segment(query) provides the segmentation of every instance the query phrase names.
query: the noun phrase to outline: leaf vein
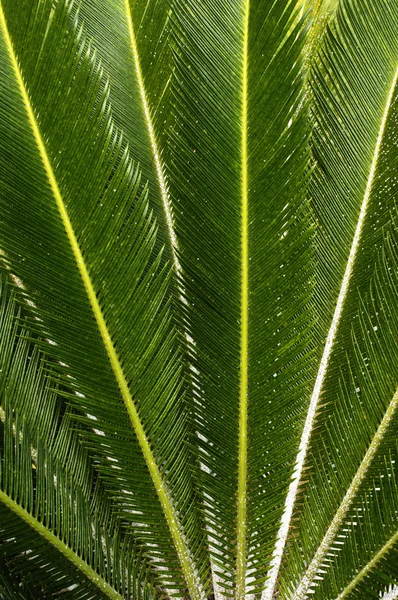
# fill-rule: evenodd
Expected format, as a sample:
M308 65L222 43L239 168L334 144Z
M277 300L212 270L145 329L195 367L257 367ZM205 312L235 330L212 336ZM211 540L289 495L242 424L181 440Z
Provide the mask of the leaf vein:
M166 178L161 158L148 100L143 76L141 68L137 43L134 29L133 18L130 4L130 0L125 0L125 7L127 18L131 49L133 58L141 101L154 161L158 180L159 188L165 213L171 244L174 266L178 275L181 271L181 266L177 255L178 249L178 244L175 233L171 202L170 201Z
M244 18L243 45L242 78L242 108L241 125L242 129L241 146L241 314L240 337L240 383L239 416L239 444L238 489L237 530L237 589L236 593L238 599L245 597L247 538L247 450L248 372L248 322L249 316L248 312L249 290L248 269L249 265L248 198L248 66L248 46L250 1L246 0Z

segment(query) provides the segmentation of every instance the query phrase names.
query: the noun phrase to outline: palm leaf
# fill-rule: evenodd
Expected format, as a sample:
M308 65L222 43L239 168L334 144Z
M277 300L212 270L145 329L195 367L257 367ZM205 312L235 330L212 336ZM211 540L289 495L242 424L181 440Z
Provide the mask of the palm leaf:
M307 510L316 511L322 515L320 531L324 528L323 537L295 593L295 598L303 597L319 571L323 580L315 592L315 597L336 597L340 594L348 595L354 588L363 593L362 580L366 577L365 589L373 590L376 598L386 581L396 583L393 566L396 537L397 490L396 485L396 452L398 395L396 389L396 372L390 368L397 363L396 333L397 329L396 312L390 310L397 288L397 282L391 274L396 270L396 238L395 243L387 242L386 264L378 264L378 278L362 307L362 314L353 332L353 356L347 366L351 375L351 381L346 377L340 381L340 390L334 403L339 403L339 416L334 424L329 414L321 457L319 452L312 458L317 476L327 482L325 493L333 497L332 507L326 507L319 488L315 491L311 477L301 516L309 517ZM340 449L336 429L348 420L354 415L357 408L356 428L349 432L350 452ZM308 534L304 534L299 544L302 557L307 547L312 548L316 538L310 541ZM335 448L326 446L327 436L333 437ZM297 576L290 573L287 579L291 588ZM385 398L385 413L380 415L383 408L380 401ZM333 506L335 512L329 523L328 516ZM382 331L376 340L371 339L375 332ZM303 561L295 556L295 568ZM307 506L310 501L316 502L316 508ZM380 578L375 569L385 574ZM336 505L336 498L341 498L340 504ZM356 398L360 401L356 407L354 402ZM379 382L381 372L385 378ZM341 454L339 462L334 460ZM384 271L384 281L380 276Z
M150 192L149 201L157 218L158 228L157 243L159 248L164 245L164 256L174 261L174 266L178 269L178 261L175 251L176 239L173 225L172 210L163 158L165 147L165 134L171 123L170 98L170 80L172 68L172 56L169 42L170 0L151 2L147 0L118 0L114 2L82 0L79 11L89 36L93 38L112 88L112 105L115 122L122 129L132 157L140 163L143 180L148 183Z
M139 174L130 161L111 122L107 91L89 46L71 18L68 2L58 2L53 10L50 3L30 2L16 4L4 1L1 10L3 82L9 101L2 105L2 138L5 142L2 164L3 188L1 244L9 270L24 283L34 316L30 323L46 336L62 380L80 394L72 396L86 420L85 440L95 451L104 483L114 496L115 509L122 512L146 548L147 555L162 568L163 582L177 589L189 587L194 598L199 594L192 559L200 554L201 534L191 509L192 497L188 467L190 461L184 439L186 420L182 403L180 365L168 309L168 275L159 265L160 257L153 255L155 224L147 208L146 192L138 196ZM95 434L89 414L97 419ZM106 443L97 437L105 432ZM120 478L127 484L120 490ZM44 265L39 274L35 265ZM186 540L193 544L188 551Z
M200 460L203 466L199 476L213 557L213 570L217 585L239 598L262 589L290 477L300 429L302 411L312 367L312 351L307 335L313 319L311 304L311 215L304 199L308 152L308 133L300 56L304 40L293 2L245 3L200 1L175 3L173 18L177 28L175 44L178 57L174 89L178 125L173 135L173 159L170 177L186 302L188 330L194 342L191 353L196 388L194 404Z
M340 529L346 519L371 464L376 461L385 437L395 421L397 372L396 367L394 319L385 309L388 302L394 315L396 286L387 272L382 285L369 290L372 279L376 280L386 267L379 255L390 244L394 256L396 240L384 234L395 210L394 189L388 184L396 162L396 152L393 140L395 131L396 57L397 37L395 7L382 3L358 7L355 3L341 2L336 25L329 33L319 59L319 67L314 74L314 114L316 121L314 153L318 163L311 187L313 202L320 225L318 241L320 262L319 310L327 336L307 417L295 489L291 499L289 518L293 513L298 484L305 468L311 468L297 524L297 542L292 545L281 577L288 596L294 588L294 598L304 598L318 577L333 560L330 556ZM358 339L370 337L365 349L358 347ZM307 533L310 522L315 524L311 527L311 536ZM359 331L352 325L361 322ZM387 269L396 268L394 260ZM333 578L341 577L333 570Z
M308 75L310 74L317 52L322 44L324 35L328 25L332 22L335 17L338 6L339 0L297 0L296 5L298 12L297 21L305 20L307 24L306 40L302 51L304 64Z
M1 520L0 531L1 583L7 596L35 598L42 594L61 593L65 589L69 598L121 598L134 592L134 597L150 598L150 591L141 584L148 578L150 565L146 565L142 555L133 544L132 536L123 536L119 525L108 518L106 507L106 494L101 494L102 506L98 507L95 498L100 484L93 475L89 460L76 435L65 437L63 429L71 427L68 412L61 414L59 400L54 392L49 390L45 376L45 359L26 339L26 334L17 317L15 297L3 278L0 285L1 307L0 318L3 346L9 350L1 353L0 378L2 418L0 422L0 506ZM120 563L116 565L122 546L129 551L120 557ZM109 564L113 564L113 574L109 572ZM68 443L64 448L61 441L66 439Z
M0 595L12 597L167 597L305 600L395 598L398 590L397 301L396 171L398 4L386 0L294 1L170 0L165 2L81 0L82 17L70 0L0 1L0 47L2 78L0 90L0 244L3 269L14 283L20 306L0 301L0 359L5 368L0 372L2 473L1 490ZM15 322L15 310L29 318ZM142 163L142 175L129 156Z

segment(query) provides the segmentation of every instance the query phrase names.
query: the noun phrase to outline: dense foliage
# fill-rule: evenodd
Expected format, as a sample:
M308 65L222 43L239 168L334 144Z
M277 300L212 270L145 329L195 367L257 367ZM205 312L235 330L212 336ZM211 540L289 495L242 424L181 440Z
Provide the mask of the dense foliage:
M398 253L398 0L36 0L0 0L0 599L134 600L172 597L305 600L398 598Z

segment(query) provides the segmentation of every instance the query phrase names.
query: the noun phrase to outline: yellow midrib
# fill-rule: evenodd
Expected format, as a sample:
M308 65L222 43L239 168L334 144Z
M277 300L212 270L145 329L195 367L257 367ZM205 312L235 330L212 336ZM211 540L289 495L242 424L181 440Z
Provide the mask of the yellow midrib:
M13 47L2 5L0 1L0 22L10 59L33 133L65 230L96 321L103 342L113 371L148 468L169 527L189 590L193 599L200 600L200 595L197 590L196 579L187 548L175 513L143 427L109 332L87 268L74 231L47 152L21 72Z
M105 594L112 600L123 600L123 597L118 593L95 571L84 561L69 547L56 536L47 528L24 509L5 493L0 489L0 501L4 504L35 531L60 552L78 569Z
M245 0L244 9L243 52L242 73L241 157L241 304L240 343L240 374L239 407L238 485L237 512L237 550L236 583L236 599L245 599L246 585L247 528L247 441L248 379L248 310L249 306L248 277L249 260L248 237L248 141L247 137L248 121L248 54L249 12L250 4L249 0Z

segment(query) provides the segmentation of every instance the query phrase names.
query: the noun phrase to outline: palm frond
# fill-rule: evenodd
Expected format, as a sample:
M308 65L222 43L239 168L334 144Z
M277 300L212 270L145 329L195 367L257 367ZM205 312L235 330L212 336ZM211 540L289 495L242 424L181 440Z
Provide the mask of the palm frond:
M343 489L345 493L331 520L298 588L295 597L302 598L318 573L322 573L322 579L314 597L325 597L325 590L332 587L337 597L349 579L356 579L355 588L359 585L361 579L384 559L388 562L389 551L394 543L398 502L396 483L397 474L396 455L398 392L396 385L398 358L396 340L398 329L397 314L391 308L397 289L396 238L394 244L387 242L385 265L378 263L376 281L362 307L361 315L353 332L353 355L347 366L351 375L351 382L346 377L341 381L338 400L345 408L340 407L338 421L335 425L330 417L327 426L329 435L333 437L336 448L334 452L343 454L338 446L337 433L332 426L348 429L344 421L354 414L355 406L352 399L356 397L360 400L361 417L349 433L350 452L339 463L335 461L333 451L324 444L322 450L322 464L319 455L315 455L316 467L328 481L328 493L334 498L339 497ZM328 511L319 504L323 501L318 489L316 499L318 511L324 514ZM396 582L393 569L387 567L386 572L390 574L390 582ZM356 470L352 470L362 450L363 457ZM381 400L384 400L385 411L380 421ZM379 583L373 590L377 596L382 587ZM305 501L303 513L310 508ZM350 446L358 448L357 456ZM344 488L350 476L349 486ZM376 339L371 339L376 331ZM320 527L325 526L325 519Z
M1 242L7 267L22 283L32 311L31 327L39 329L64 385L74 389L70 398L79 409L85 424L84 441L95 453L101 477L114 498L114 510L122 514L162 574L164 583L173 589L190 589L193 598L200 594L196 576L203 576L202 570L196 571L193 562L203 544L199 521L192 517L192 489L189 472L190 457L185 440L186 422L180 376L181 367L168 308L168 273L159 267L161 255L154 255L156 224L148 211L146 193L138 194L139 173L131 163L111 120L108 91L89 45L71 17L69 2L60 1L54 6L39 1L17 4L4 0L1 7L2 98L1 133L4 142L0 168L3 182ZM92 415L98 420L93 431Z
M133 595L137 598L150 599L150 589L146 584L150 568L131 537L123 535L122 529L107 516L106 495L101 493L102 506L98 507L95 501L99 483L93 475L88 456L81 447L78 436L68 435L66 448L62 449L63 428L69 425L68 413L62 414L56 394L48 388L44 359L26 338L26 334L19 320L14 295L6 281L1 279L0 285L2 340L9 350L1 354L0 369L0 403L2 414L0 425L0 535L1 585L9 596L32 598L64 593L68 598L110 598L119 599ZM66 452L71 460L66 460Z
M207 520L216 586L238 598L263 587L297 447L303 404L312 366L311 345L306 335L314 320L311 307L311 214L304 200L308 152L308 136L300 54L305 37L293 2L249 3L203 1L175 2L173 9L177 63L173 91L178 124L172 138L171 187L187 308L186 323L193 342L191 356L195 390L194 407L201 467L199 478Z
M393 0L55 0L0 0L0 563L0 598L10 600L117 598L121 600L165 598L260 600L368 600L397 597L398 435L398 237L397 233L398 3Z
M333 572L321 583L317 593L317 597L332 597L341 600L346 598L359 599L365 596L379 598L382 590L397 583L396 568L398 553L398 534L396 524L396 508L398 504L397 474L394 466L397 460L397 447L391 449L387 447L381 449L378 463L371 468L374 473L368 475L366 482L368 486L355 503L355 507L346 518L346 526L337 537L337 541L344 542L339 552L334 552L333 563ZM381 463L384 451L384 465ZM373 481L368 482L373 474Z
M164 245L164 256L179 264L175 252L176 241L163 156L165 148L165 134L171 123L170 98L170 80L173 62L169 42L170 0L150 2L146 0L119 0L115 2L84 0L80 3L79 10L89 36L93 39L112 89L112 105L115 122L122 129L132 158L140 163L143 179L150 186L149 202L155 213L158 225L157 245L159 249Z
M296 510L296 532L291 530L292 542L281 577L281 586L287 597L304 598L320 578L329 578L323 573L332 559L336 535L345 521L370 465L377 458L379 449L395 419L397 374L394 324L396 320L396 284L390 276L390 270L396 268L396 238L386 233L396 218L394 173L397 157L394 140L396 128L397 40L396 7L383 2L374 4L341 1L336 24L328 34L313 77L315 130L314 153L317 163L310 189L315 210L320 224L319 243L318 304L326 339L307 418L307 436L302 446L304 451L296 483L303 479L305 468L307 479L299 514L292 504L290 515ZM380 256L389 256L387 268ZM384 285L370 284L379 277ZM359 339L367 340L362 348ZM333 566L334 577L340 577Z

